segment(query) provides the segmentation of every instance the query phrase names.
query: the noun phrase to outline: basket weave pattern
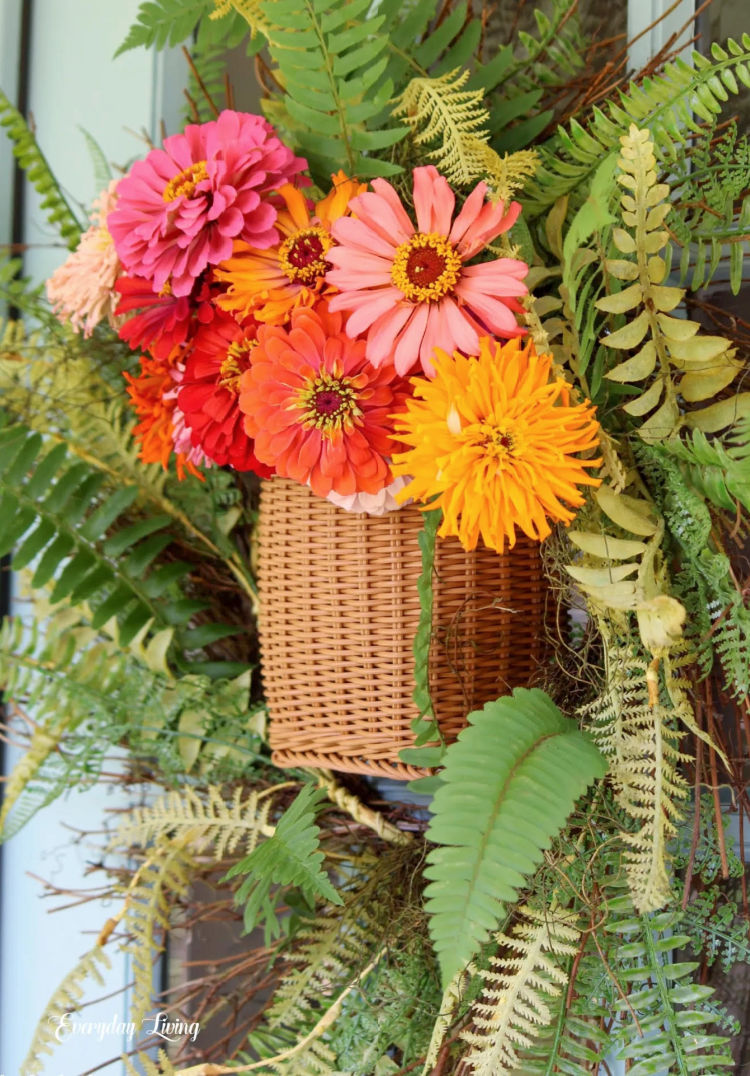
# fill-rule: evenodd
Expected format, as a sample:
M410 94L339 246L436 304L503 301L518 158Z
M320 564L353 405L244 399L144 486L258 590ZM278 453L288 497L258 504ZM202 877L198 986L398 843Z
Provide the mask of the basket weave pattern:
M346 512L313 495L307 487L278 478L262 483L259 535L260 638L264 686L270 714L270 741L276 766L313 766L402 779L425 772L399 762L398 751L414 744L410 724L415 717L413 641L420 613L416 582L422 570L418 536L422 528L422 513L413 505L379 518ZM530 680L540 658L545 590L537 545L523 539L504 557L484 548L466 554L456 539L437 540L435 563L433 629L430 658L431 695L444 737L451 742L465 725L466 713Z

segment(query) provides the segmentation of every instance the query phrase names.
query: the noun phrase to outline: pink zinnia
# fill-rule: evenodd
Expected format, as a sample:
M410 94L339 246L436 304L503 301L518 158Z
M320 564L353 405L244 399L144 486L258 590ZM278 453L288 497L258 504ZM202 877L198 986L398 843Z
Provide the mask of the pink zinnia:
M361 194L349 202L353 216L342 217L331 225L336 243L325 256L336 267L325 276L341 293L329 299L329 309L351 311L345 329L351 338L367 332L367 357L376 367L391 361L401 375L407 374L420 362L426 375L435 376L431 358L435 347L477 356L480 336L515 337L524 334L513 313L522 309L516 298L528 292L522 281L529 269L521 260L502 258L473 265L465 265L498 235L510 229L521 211L520 203L512 202L506 211L502 202L485 202L486 183L478 183L454 220L455 196L448 183L433 166L415 168L413 190L417 224L416 230L391 183L379 178L372 182L373 192Z
M149 279L158 294L168 282L175 297L189 295L196 278L207 268L231 256L234 239L238 239L263 250L278 241L275 207L263 195L296 178L307 163L282 144L271 126L259 116L226 110L214 121L186 126L184 133L167 137L162 148L153 149L143 161L136 162L117 187L118 205L107 221L122 263L130 273Z
M77 248L52 275L46 285L47 295L56 316L63 324L68 320L75 331L83 330L84 337L90 336L97 324L106 317L112 326L115 322L113 313L118 297L113 291L115 282L122 271L122 267L106 224L108 215L115 205L115 190L118 180L113 180L94 202L94 210L91 215L92 226L82 235Z

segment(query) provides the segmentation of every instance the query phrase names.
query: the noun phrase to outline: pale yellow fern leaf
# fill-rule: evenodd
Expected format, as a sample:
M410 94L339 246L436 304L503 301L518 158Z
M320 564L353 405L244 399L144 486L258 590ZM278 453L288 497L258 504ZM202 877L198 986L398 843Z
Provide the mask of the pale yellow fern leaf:
M539 1033L552 1022L553 1016L550 1001L559 995L569 979L565 966L578 950L580 934L574 913L561 910L554 905L542 909L526 906L519 909L519 918L510 935L495 935L501 952L481 974L485 984L484 992L472 1010L472 1028L461 1036L472 1048L465 1061L474 1076L508 1076L519 1068L518 1050L530 1047Z
M52 1055L55 1047L62 1039L57 1037L57 1030L69 1025L69 1015L78 1010L84 994L84 983L92 981L103 987L105 982L101 969L109 969L112 962L99 944L86 953L60 983L47 1003L35 1030L29 1050L20 1070L26 1076L39 1076L48 1068L41 1055Z
M210 846L212 857L217 860L235 852L241 844L245 855L250 855L260 838L273 836L275 827L267 821L272 801L261 793L251 792L243 799L243 789L238 786L228 804L217 786L209 786L205 794L199 794L189 787L168 793L149 806L134 809L121 821L113 844L117 847L144 846L176 837L181 839L189 834L194 852L205 852Z
M483 91L467 91L462 89L469 77L469 71L457 69L436 78L413 78L401 96L393 114L404 118L411 129L414 140L418 145L435 146L427 152L438 169L452 185L463 186L476 182L484 173L483 157L488 135L487 128L489 117L483 102Z

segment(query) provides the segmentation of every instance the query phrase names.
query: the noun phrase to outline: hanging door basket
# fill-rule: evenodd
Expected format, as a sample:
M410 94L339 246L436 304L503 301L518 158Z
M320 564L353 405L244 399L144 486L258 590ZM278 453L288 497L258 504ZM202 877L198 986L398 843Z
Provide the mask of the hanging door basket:
M306 486L277 478L262 483L259 529L260 640L263 678L270 719L270 742L276 766L304 766L407 779L426 772L398 761L401 749L413 746L411 723L415 717L413 642L420 615L417 581L422 570L418 537L423 525L423 514L413 505L379 518L346 512L317 497ZM465 725L467 713L529 681L538 666L542 650L545 586L537 545L521 538L513 551L502 556L483 547L466 554L456 539L437 540L435 557L432 642L430 652L431 696L443 735L450 743Z

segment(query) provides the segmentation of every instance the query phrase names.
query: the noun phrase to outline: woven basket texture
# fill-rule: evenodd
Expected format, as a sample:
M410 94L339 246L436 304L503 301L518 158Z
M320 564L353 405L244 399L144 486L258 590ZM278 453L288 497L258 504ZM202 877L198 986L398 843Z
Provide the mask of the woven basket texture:
M269 732L274 764L284 767L310 766L363 774L408 779L427 772L399 761L399 750L414 745L410 724L415 717L413 641L420 615L417 581L422 569L418 537L423 525L422 513L414 505L378 518L339 510L300 484L277 478L262 483L258 536L259 542L260 640L263 678L270 719ZM485 547L467 554L455 539L437 539L430 672L431 696L443 735L450 743L465 725L467 713L531 680L541 658L546 591L537 544L523 539L503 557Z

